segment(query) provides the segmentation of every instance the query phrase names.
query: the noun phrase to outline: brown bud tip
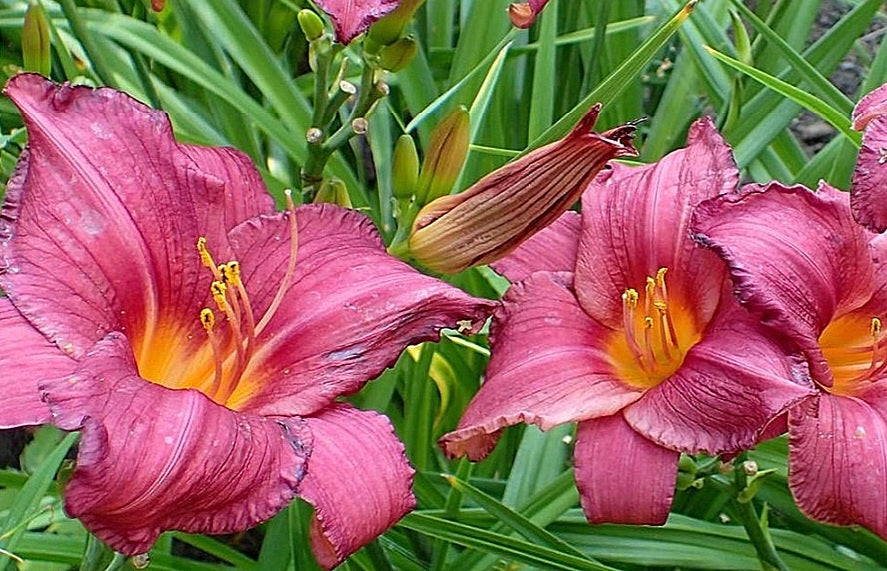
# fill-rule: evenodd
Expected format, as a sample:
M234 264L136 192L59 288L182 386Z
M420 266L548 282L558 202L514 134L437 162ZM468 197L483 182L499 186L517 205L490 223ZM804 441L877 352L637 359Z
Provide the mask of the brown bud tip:
M516 27L525 29L532 26L536 19L537 14L533 10L528 3L512 3L508 9L509 17L512 23Z
M151 0L151 4L152 8L155 12L159 12L163 10L165 6L166 2L166 0Z

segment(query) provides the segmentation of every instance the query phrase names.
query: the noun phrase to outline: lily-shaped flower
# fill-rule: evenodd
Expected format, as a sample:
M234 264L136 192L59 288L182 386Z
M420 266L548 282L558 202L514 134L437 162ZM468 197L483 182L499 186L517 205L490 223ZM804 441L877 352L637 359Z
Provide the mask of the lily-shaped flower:
M546 429L558 424L579 421L574 464L583 508L590 522L664 523L671 506L680 452L712 454L737 451L752 446L769 421L810 391L791 380L803 374L803 364L790 358L759 323L733 300L724 263L689 239L688 224L692 207L702 200L736 188L738 177L729 149L707 119L691 127L688 147L670 154L656 164L635 168L618 165L598 176L582 196L582 215L567 214L494 267L514 283L494 317L491 335L492 355L484 384L466 410L457 430L442 437L442 445L447 454L479 460L491 450L502 427L525 421Z
M733 194L701 204L694 215L693 227L698 233L697 239L715 249L729 265L739 299L767 325L789 338L807 357L817 392L788 411L790 487L800 509L814 519L838 525L861 524L887 539L887 504L884 499L887 488L887 332L882 329L887 316L887 243L856 224L852 219L848 195L822 184L816 193L802 186L787 187L774 183L764 187L750 185Z
M887 83L863 97L855 108L852 115L853 127L864 132L863 139L853 176L851 187L851 207L856 220L871 230L877 232L884 232L887 228Z
M398 7L400 0L315 0L315 4L331 17L333 22L337 41L343 44L348 44L356 37L367 30L372 23Z
M425 205L417 215L409 239L410 254L425 266L443 273L456 273L472 266L490 263L507 255L528 238L552 223L578 200L583 191L610 159L638 155L632 143L637 127L633 124L620 126L601 134L592 131L602 106L596 103L564 138L536 150L490 173L459 194L442 196Z
M413 506L411 469L386 417L339 402L338 397L354 392L392 363L407 344L437 338L439 328L481 317L489 305L388 257L371 222L360 214L328 205L303 207L276 214L260 177L246 156L231 149L180 145L173 138L167 117L114 90L56 85L34 74L13 77L5 90L23 113L30 143L10 180L0 223L0 285L9 298L0 298L0 381L6 405L0 413L0 427L51 422L67 430L82 430L77 465L65 493L66 511L116 550L129 555L147 551L164 529L215 534L242 530L273 516L298 494L316 507L311 544L320 563L329 568L391 525Z

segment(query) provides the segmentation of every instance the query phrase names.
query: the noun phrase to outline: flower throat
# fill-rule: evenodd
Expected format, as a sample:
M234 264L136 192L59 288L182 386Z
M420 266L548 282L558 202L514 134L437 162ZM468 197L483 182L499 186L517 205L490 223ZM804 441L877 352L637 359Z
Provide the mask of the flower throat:
M657 270L655 277L647 276L642 300L638 290L632 288L626 289L622 295L622 328L614 333L609 344L609 352L619 378L634 388L645 389L652 388L676 372L681 365L687 352L700 338L691 312L676 299L670 298L666 283L667 267Z
M175 389L190 388L198 390L217 403L223 405L241 400L232 397L237 389L255 351L256 340L272 320L292 282L298 253L298 236L295 210L290 191L286 190L287 210L284 214L289 221L290 249L286 270L273 299L262 316L257 320L249 297L242 281L240 264L236 259L218 265L210 253L205 236L198 237L196 246L202 264L212 272L213 280L209 286L214 308L205 307L200 311L199 319L209 342L196 350L177 350L173 348L181 344L174 333L167 333L145 350L136 353L146 357L138 359L140 374L152 382ZM217 315L224 316L225 329L221 329Z

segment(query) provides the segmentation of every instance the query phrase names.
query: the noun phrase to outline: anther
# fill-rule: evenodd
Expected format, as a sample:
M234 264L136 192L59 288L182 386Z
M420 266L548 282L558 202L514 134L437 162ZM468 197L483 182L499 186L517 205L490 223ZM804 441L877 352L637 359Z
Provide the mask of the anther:
M200 320L204 328L208 333L212 332L215 324L215 316L211 309L207 308L201 310L200 316Z

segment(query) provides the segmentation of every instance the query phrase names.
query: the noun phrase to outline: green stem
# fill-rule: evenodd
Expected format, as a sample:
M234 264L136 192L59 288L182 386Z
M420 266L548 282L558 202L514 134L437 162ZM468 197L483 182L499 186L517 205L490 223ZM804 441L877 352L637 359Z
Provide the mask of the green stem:
M735 496L732 502L733 507L753 546L764 571L791 571L779 556L768 530L762 523L761 518L758 514L751 500L745 502L737 500ZM748 479L742 465L746 455L742 454L734 462L734 493L737 495L747 487Z
M107 569L116 569L109 566L109 560L112 566L117 557L112 557L112 551L101 541L91 534L88 534L86 547L80 567L80 571L104 571Z
M384 95L375 86L375 68L364 62L357 102L346 120L335 133L328 137L323 137L317 142L309 143L308 150L308 157L302 169L301 177L306 201L312 200L318 186L323 177L323 171L330 156L337 150L349 141L354 134L352 123L354 119L364 116L376 101ZM325 104L329 102L326 91L323 95ZM315 117L318 112L315 106ZM322 129L326 125L317 127ZM324 118L321 112L320 119Z

